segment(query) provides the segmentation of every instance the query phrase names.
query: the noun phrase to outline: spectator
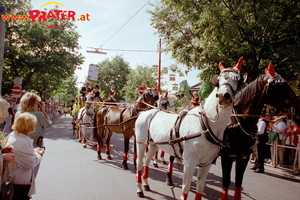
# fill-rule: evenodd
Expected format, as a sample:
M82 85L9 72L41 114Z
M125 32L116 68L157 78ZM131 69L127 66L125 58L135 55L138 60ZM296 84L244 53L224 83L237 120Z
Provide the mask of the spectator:
M2 143L0 146L0 169L1 173L0 174L0 183L1 181L1 177L3 169L3 162L7 163L13 160L14 156L14 151L12 147L9 147L2 149ZM4 99L0 96L0 123L3 123L6 118L9 114L8 111L9 106L10 108L10 104Z
M257 125L257 131L256 150L256 160L254 165L251 169L255 171L253 172L260 173L264 173L264 161L267 150L266 152L267 145L266 144L268 140L268 138L267 127L270 120L270 117L268 113L267 113L265 118L261 117L258 122Z
M14 110L15 102L11 99L9 99L10 107L8 108L8 112L9 114L5 121L5 126L3 130L3 131L6 135L10 133L11 131L11 127L14 115Z
M29 92L27 92L21 99L20 101L21 105L20 109L21 110L16 113L16 117L21 113L28 112L33 115L36 116L37 120L35 131L30 134L29 137L34 140L33 141L33 147L39 147L44 148L43 138L45 137L45 129L50 128L51 128L52 123L45 110L45 102L41 102L41 98L37 95L33 93ZM35 166L35 177L37 176L38 170L40 165ZM38 111L38 106L40 102L40 105L40 111Z
M181 105L182 109L184 109L188 110L190 107L190 102L186 96L182 93L180 93L179 96L179 102Z
M34 167L38 165L41 161L44 150L43 148L33 148L31 139L28 135L34 131L37 123L37 118L33 115L27 112L23 112L17 116L12 127L14 131L9 135L7 140L6 147L13 146L15 153L15 161L8 164L11 177L11 181L14 186L14 195L13 200L28 200L30 195L35 194L35 184Z
M82 87L80 92L81 94L81 103L85 103L86 101L86 96L85 98L86 94L87 94L92 91L91 90L90 86L89 88L90 84L89 82L86 82L85 87Z
M274 121L275 121L275 123L271 125L272 130L278 134L278 144L281 145L286 145L286 141L287 135L283 133L285 133L287 129L287 128L286 124L283 122L283 118L287 117L285 116L281 116L283 117L276 117ZM279 163L280 165L284 165L284 158L285 148L283 147L279 147L279 153L278 151L279 157ZM272 148L272 151L274 151L274 148ZM272 152L272 155L274 155L274 152Z
M100 101L102 101L101 97L100 99L99 85L94 85L96 86L92 89L94 90L92 91L95 96L95 100Z
M199 106L199 102L200 100L197 92L193 92L192 97L193 95L193 99L191 101L191 106L194 107Z

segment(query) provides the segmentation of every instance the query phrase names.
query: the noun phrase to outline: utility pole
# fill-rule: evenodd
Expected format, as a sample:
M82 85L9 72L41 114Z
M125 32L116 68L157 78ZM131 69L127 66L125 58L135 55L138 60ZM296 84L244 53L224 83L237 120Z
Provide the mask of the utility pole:
M162 94L161 93L161 39L159 39L158 50L158 83L157 88L158 86L158 95Z
M3 21L1 15L4 15L5 13L5 7L0 7L0 95L2 94L2 90L3 74L3 67L5 63L4 62L4 47L5 31L5 21Z

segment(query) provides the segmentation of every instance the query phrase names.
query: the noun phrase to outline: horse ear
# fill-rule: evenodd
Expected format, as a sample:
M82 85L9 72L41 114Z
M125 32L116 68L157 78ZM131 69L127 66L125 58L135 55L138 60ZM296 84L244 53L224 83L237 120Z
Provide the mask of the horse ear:
M211 75L210 79L210 83L216 87L220 86L219 85L219 81L217 77L213 75Z
M240 71L241 70L244 59L243 57L240 57L235 67L237 69Z
M273 78L276 74L275 69L274 70L274 65L271 63L270 62L268 66L265 70L265 74L270 74Z
M222 62L219 62L219 68L221 72L224 68L225 68Z
M247 77L248 79L248 74L247 73L243 74L243 75L239 81L238 84L238 89L242 84L246 83Z

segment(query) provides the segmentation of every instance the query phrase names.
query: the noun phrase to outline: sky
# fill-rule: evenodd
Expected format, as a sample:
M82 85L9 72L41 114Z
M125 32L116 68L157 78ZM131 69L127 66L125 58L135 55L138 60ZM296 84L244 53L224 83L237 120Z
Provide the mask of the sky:
M154 8L146 2L156 3L156 0L68 0L59 0L55 2L62 4L59 8L65 10L71 10L76 12L76 16L84 15L88 14L90 21L76 21L77 31L81 37L78 44L82 47L80 51L85 58L84 63L74 72L78 77L78 87L82 86L87 77L90 64L97 64L107 59L111 60L115 55L121 55L128 64L129 62L130 68L135 69L138 65L149 66L158 65L158 52L147 52L127 51L125 50L145 50L156 51L158 46L159 37L154 28L150 24L150 14L146 11ZM166 84L161 88L171 90L172 84L177 83L178 85L181 81L186 80L190 86L197 84L199 80L196 76L201 72L198 70L192 70L187 76L179 77L177 73L168 72L176 75L175 81L169 81L169 75L165 74L161 82ZM171 52L167 53L162 53L161 62L161 67L166 67L172 64L177 64L175 60L171 58ZM46 0L32 0L33 9L39 9L46 3L51 2ZM105 49L106 55L102 54L86 53L87 50L91 51L100 47ZM42 8L53 8L55 4L48 4ZM180 68L185 69L183 65L179 64ZM116 49L125 51L112 51Z

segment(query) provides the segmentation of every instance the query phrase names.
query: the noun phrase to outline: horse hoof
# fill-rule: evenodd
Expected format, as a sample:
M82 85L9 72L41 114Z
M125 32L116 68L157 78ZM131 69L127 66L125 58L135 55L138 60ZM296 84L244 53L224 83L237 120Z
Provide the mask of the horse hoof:
M172 179L171 181L168 177L166 180L166 184L169 186L174 186L173 181L172 183Z
M98 159L101 160L102 160L102 156L100 155L98 155Z
M80 139L77 141L80 143L83 141Z
M112 159L111 155L107 155L107 159L109 160L113 160Z
M128 170L129 169L127 163L126 163L121 164L123 165L123 169L126 170Z
M142 191L141 192L137 192L137 196L141 198L144 198L145 197Z
M151 191L150 186L149 185L145 185L143 186L145 191Z
M83 148L86 148L86 145L84 143Z
M153 166L156 168L158 168L158 164L157 163L153 163Z
M167 165L167 162L166 161L162 161L163 166L164 165Z

